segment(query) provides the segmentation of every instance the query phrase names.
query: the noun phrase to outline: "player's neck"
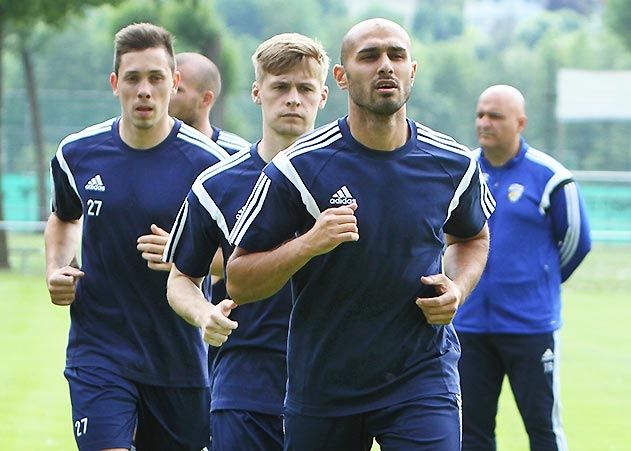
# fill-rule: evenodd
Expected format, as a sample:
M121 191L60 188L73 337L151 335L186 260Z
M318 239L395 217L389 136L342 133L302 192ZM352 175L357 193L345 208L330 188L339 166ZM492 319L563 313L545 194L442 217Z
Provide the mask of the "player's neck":
M275 133L264 133L264 135L257 147L257 151L260 157L267 163L270 161L281 151L292 145L298 137L294 135L282 135Z
M204 120L202 120L195 124L194 128L195 128L205 135L210 138L212 138L214 131L208 119Z
M368 112L363 109L351 109L348 118L348 124L353 138L365 146L371 149L383 151L391 151L401 147L406 143L409 138L409 129L407 123L405 105L400 110L391 115L379 115Z
M123 117L120 121L119 126L119 133L121 138L124 143L133 148L139 150L143 150L150 149L156 146L166 139L170 133L174 123L172 118L165 116L165 118L150 128L141 128L137 127Z

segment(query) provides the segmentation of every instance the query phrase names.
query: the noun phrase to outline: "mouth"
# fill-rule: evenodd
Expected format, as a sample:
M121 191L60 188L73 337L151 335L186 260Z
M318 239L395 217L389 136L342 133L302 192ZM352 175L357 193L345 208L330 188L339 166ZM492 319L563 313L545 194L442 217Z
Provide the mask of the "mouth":
M135 107L135 111L142 115L146 115L152 112L153 110L153 108L149 106L143 105Z
M286 113L284 114L283 114L279 117L286 118L292 118L301 119L302 117L300 114L296 113Z
M381 91L392 91L398 89L398 83L393 79L381 79L383 80L378 80L374 85L376 90Z

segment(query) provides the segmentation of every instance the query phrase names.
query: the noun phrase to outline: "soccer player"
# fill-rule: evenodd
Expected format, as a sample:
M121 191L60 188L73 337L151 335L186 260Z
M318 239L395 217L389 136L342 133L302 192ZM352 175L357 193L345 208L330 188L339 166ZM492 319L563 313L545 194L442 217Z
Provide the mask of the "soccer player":
M251 143L236 134L226 131L210 124L210 112L221 91L222 84L220 72L215 64L205 56L194 52L176 53L176 64L181 77L177 92L171 99L169 106L169 113L208 136L231 155L241 150L250 148ZM223 278L223 260L220 251L213 266L219 267L215 274L205 279L202 285L202 289L206 297L214 303L218 303L226 297L225 284ZM209 352L209 365L214 355L214 348L210 347ZM162 233L165 243L168 236L167 232Z
M221 91L221 78L218 68L210 59L198 53L190 52L182 52L175 55L178 70L182 76L176 94L171 97L169 108L169 113L191 126L197 129L209 137L229 153L233 154L241 150L250 148L251 144L241 137L233 133L225 131L210 123L210 112Z
M152 228L170 229L182 201L199 172L228 156L225 151L198 131L167 115L169 98L177 89L180 74L176 71L171 35L164 29L148 23L128 25L117 33L115 39L114 71L110 76L111 87L121 104L121 115L64 138L50 164L54 184L53 209L45 233L48 290L53 304L70 306L71 323L67 351L65 375L69 383L75 439L80 450L125 450L130 448L135 429L137 450L199 451L207 445L209 436L208 411L209 395L206 348L197 330L184 322L169 308L166 296L167 265L153 260L150 242L143 243L142 255L137 251L138 237ZM81 269L72 264L80 244L81 248Z
M498 400L504 377L508 375L512 390L528 434L531 450L567 450L560 416L559 383L559 329L561 325L561 283L568 279L590 250L590 233L585 209L577 186L568 170L550 156L530 146L521 135L527 124L524 96L515 88L504 84L488 87L479 97L476 114L476 129L481 148L475 150L482 172L498 205L489 223L493 242L484 274L454 322L461 342L462 354L460 364L463 398L463 450L495 450L495 422Z
M176 94L172 96L169 105L169 113L208 136L230 154L246 149L250 149L251 143L236 134L224 130L210 124L210 112L221 91L222 86L220 73L216 65L208 58L202 54L191 52L184 52L175 54L176 64L181 77ZM212 276L204 279L202 289L206 297L214 303L218 303L226 297L225 285L223 278L223 257L219 251L212 268L217 267ZM158 231L162 238L154 237L154 241L160 241L165 245L168 238L168 231ZM210 346L208 357L210 370L217 348ZM157 256L162 257L163 247Z
M480 276L488 251L487 217L494 208L471 152L450 138L406 117L406 106L418 65L411 59L409 35L399 24L380 18L363 21L352 27L343 38L340 64L334 65L333 74L338 86L348 92L348 115L301 138L288 149L278 154L265 168L229 237L236 246L227 266L227 288L236 303L242 305L272 295L291 278L294 299L288 337L288 379L285 416L286 450L369 451L374 436L382 449L457 450L460 445L460 395L457 367L459 347L451 319Z
M239 450L283 450L282 412L286 381L286 352L291 293L289 284L263 302L232 310L237 305L228 299L214 306L206 301L199 287L202 277L206 274L216 249L221 248L226 259L234 249L228 241L229 232L242 213L242 209L264 166L280 151L288 147L301 135L313 129L318 110L324 106L328 92L325 82L330 60L321 44L300 34L284 33L262 42L252 57L255 75L251 93L253 101L262 108L262 139L248 150L238 153L205 171L196 181L178 216L165 252L165 260L174 262L167 286L169 302L177 312L191 324L201 329L205 339L214 346L220 346L231 332L230 339L219 348L212 372L212 426L214 451Z

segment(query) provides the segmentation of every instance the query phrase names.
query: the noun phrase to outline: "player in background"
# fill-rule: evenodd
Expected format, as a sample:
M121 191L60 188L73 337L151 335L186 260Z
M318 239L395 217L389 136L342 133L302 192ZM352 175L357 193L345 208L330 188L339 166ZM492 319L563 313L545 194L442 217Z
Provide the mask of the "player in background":
M559 364L560 360L559 331L561 324L561 284L568 279L590 250L590 234L585 207L571 173L552 157L528 145L521 135L527 124L524 97L515 87L504 85L488 87L479 97L476 114L476 129L481 147L475 151L482 172L498 205L489 222L492 244L485 272L476 288L454 322L461 342L462 354L460 365L463 396L463 450L495 450L495 421L499 395L506 374L530 439L530 449L539 451L568 449L560 417Z
M189 326L170 309L166 297L166 282L170 265L155 259L154 246L148 238L161 229L170 229L182 201L199 172L228 156L224 150L198 131L168 116L169 98L177 89L180 73L176 71L171 33L147 22L122 28L115 36L114 70L110 75L111 87L121 104L121 116L87 128L63 139L50 165L54 186L52 209L45 232L47 285L53 304L70 306L71 323L67 349L65 375L69 383L75 439L80 450L130 450L134 433L137 450L200 451L207 446L209 434L208 412L209 395L206 347L195 328ZM79 247L81 251L81 269L72 265Z
M221 93L222 83L220 72L214 62L202 54L191 52L182 52L175 55L178 70L182 76L177 92L171 99L169 106L169 113L208 136L231 155L241 150L250 148L251 144L241 137L211 124L210 119L210 112L215 102ZM208 299L212 299L215 304L226 298L225 286L223 279L223 266L221 254L219 254L217 260L218 273L203 282L203 290ZM164 232L165 240L169 236Z
M250 147L251 143L239 136L210 124L210 112L215 102L221 93L222 82L219 70L213 62L202 54L191 52L176 53L176 61L178 70L181 74L181 79L177 93L170 99L169 110L170 114L202 132L231 154Z
M243 450L282 450L284 441L282 418L286 379L286 357L287 333L291 303L291 290L288 284L264 302L246 306L230 311L237 305L228 299L215 306L206 302L199 286L208 269L216 249L221 248L227 259L233 249L228 240L229 232L242 213L242 209L263 168L277 153L291 145L299 136L313 129L318 110L324 106L328 92L325 82L330 62L325 50L318 42L297 33L286 33L274 36L259 45L252 57L255 77L252 87L252 99L262 109L262 139L251 147L208 169L198 178L180 211L165 252L165 259L174 263L168 282L168 298L173 308L192 325L200 328L206 341L215 346L220 346L231 332L230 340L219 348L212 372L212 426L214 451Z
M353 26L343 38L340 61L332 72L338 87L348 92L348 115L298 139L290 149L280 153L266 166L229 237L237 247L227 264L227 288L240 310L250 302L271 296L291 278L293 298L288 344L288 380L285 411L286 450L302 451L368 451L374 437L384 450L458 450L460 446L460 394L457 367L459 348L451 320L481 274L488 250L487 218L494 208L471 152L454 140L406 117L406 106L418 65L412 59L410 37L400 25L385 19L370 19Z
M214 62L202 54L191 52L182 52L175 55L177 67L181 77L177 92L171 98L169 106L169 113L208 136L231 155L241 150L250 148L251 144L240 136L211 125L210 118L210 112L221 92L222 84L220 72ZM223 258L220 249L212 265L211 276L204 279L202 289L206 298L217 304L226 297L225 284L223 278ZM209 346L208 362L210 371L216 352L216 347ZM168 232L162 230L158 232L161 238L154 237L155 240L165 244L168 238ZM164 249L160 249L159 255L161 259Z

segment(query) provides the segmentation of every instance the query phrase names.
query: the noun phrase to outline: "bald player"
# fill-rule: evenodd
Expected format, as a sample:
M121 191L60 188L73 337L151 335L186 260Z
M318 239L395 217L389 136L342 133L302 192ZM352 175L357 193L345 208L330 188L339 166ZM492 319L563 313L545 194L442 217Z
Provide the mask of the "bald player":
M210 112L221 92L222 83L218 68L210 59L198 53L188 52L176 54L176 63L181 75L181 81L176 94L171 99L169 106L169 113L208 136L229 153L233 154L240 150L249 149L251 144L240 136L223 130L210 124Z
M516 88L506 85L495 85L486 89L479 97L475 123L480 146L475 152L483 174L497 203L496 210L489 222L493 242L485 271L478 285L454 321L463 348L460 364L463 398L463 450L495 450L495 419L503 378L507 375L533 450L567 450L560 415L559 364L560 360L559 331L561 324L561 284L568 279L590 250L590 234L585 207L571 173L560 163L548 155L530 146L522 136L527 120L524 97Z
M386 19L370 19L353 26L343 39L340 63L332 71L338 87L348 92L348 115L305 135L267 164L230 236L236 247L227 265L227 289L237 304L246 304L269 296L291 279L293 299L288 342L288 379L285 410L286 450L315 451L368 451L375 437L383 450L458 450L460 446L460 393L457 366L459 347L451 319L482 273L488 250L487 218L493 207L472 152L449 137L406 117L406 107L418 65L412 58L409 34L399 25Z

